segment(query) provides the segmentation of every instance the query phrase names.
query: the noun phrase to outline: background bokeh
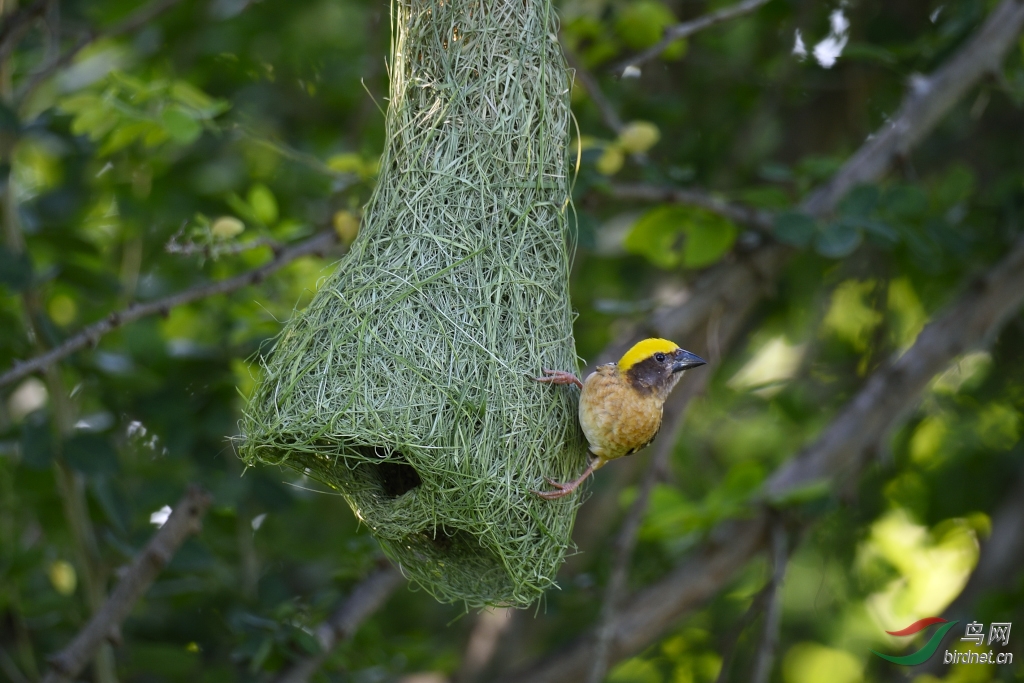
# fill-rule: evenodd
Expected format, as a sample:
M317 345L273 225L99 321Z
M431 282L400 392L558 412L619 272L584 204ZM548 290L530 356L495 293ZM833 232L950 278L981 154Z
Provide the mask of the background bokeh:
M381 560L376 543L335 493L282 469L243 469L230 442L258 368L257 358L295 308L302 308L356 233L383 144L391 8L381 0L183 0L122 35L104 34L138 7L127 0L50 2L16 41L4 34L0 81L0 140L4 241L0 256L0 372L118 310L240 274L269 261L279 247L334 230L335 245L296 260L259 282L119 327L55 367L0 388L0 678L32 682L88 618L92 606L156 529L150 517L197 482L214 495L201 534L186 543L127 620L111 666L85 675L104 681L263 681L318 649L311 632ZM964 290L967 278L996 262L1024 231L1024 39L944 116L934 131L875 183L857 186L827 219L815 221L796 211L801 201L893 116L909 88L954 55L997 3L984 1L777 0L676 43L632 77L620 78L611 65L659 41L665 28L730 3L687 0L567 0L559 4L564 45L601 91L576 83L572 96L582 154L573 192L579 242L571 280L578 354L590 363L663 311L684 308L704 275L730 266L771 242L749 225L687 202L635 198L629 187L685 188L765 212L793 253L726 345L709 332L699 345L712 356L706 392L692 400L642 521L628 577L631 591L651 584L685 561L721 521L749 518L762 481L822 431L875 370L910 347L928 320ZM922 617L940 615L960 594L985 548L997 509L1019 493L1024 472L1024 318L1017 312L996 336L957 360L911 403L861 475L808 495L796 508L772 680L793 683L907 680L908 674L869 653L910 651L923 643L884 635ZM605 467L592 482L577 523L578 550L537 610L479 614L402 587L329 656L314 681L491 680L554 650L596 623L614 554L613 541L650 453ZM770 558L758 555L714 596L637 655L612 664L613 683L715 682L728 652L730 680L748 680L761 639L761 615L740 631L741 618L772 573ZM1024 584L1019 557L968 606L979 623L1024 621ZM1023 663L996 667L956 666L915 674L917 682L1022 680ZM68 62L32 77L87 34L95 38ZM1024 635L1011 634L1009 649L1024 662Z

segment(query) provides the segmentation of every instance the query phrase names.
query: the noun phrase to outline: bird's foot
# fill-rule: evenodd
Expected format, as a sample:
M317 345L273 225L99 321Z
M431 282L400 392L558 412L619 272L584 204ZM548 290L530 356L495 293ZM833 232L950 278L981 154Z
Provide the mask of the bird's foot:
M574 384L582 389L584 383L577 377L573 373L564 371L543 369L544 377L532 377L530 378L538 382L562 385L567 385Z
M533 491L533 493L542 498L548 500L554 500L571 494L578 486L581 480L576 481L563 484L555 481L545 476L544 478L546 482L557 489L556 491Z
M547 500L553 500L561 498L571 494L573 490L560 490L556 491L550 491L546 492L538 491L531 491L540 498Z

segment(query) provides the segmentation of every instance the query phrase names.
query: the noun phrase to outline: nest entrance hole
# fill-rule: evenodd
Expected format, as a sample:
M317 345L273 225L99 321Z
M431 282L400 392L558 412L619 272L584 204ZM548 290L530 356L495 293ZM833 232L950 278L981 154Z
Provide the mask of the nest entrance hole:
M402 453L385 446L358 446L354 448L360 455L368 460L376 460L380 462L362 462L356 468L363 469L371 475L371 480L378 484L382 493L388 498L395 499L422 485L422 480L416 470Z

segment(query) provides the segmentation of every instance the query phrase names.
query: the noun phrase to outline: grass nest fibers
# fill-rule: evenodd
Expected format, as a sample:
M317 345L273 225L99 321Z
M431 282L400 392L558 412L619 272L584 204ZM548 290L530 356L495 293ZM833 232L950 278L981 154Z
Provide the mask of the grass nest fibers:
M442 601L526 607L550 587L567 550L579 496L546 502L530 492L545 486L543 476L567 481L583 468L586 448L576 418L577 391L531 382L544 368L576 369L569 293L569 79L557 39L557 21L549 0L395 0L387 137L378 184L368 204L359 237L304 311L296 313L279 337L246 410L240 452L246 462L286 465L337 488L407 576Z

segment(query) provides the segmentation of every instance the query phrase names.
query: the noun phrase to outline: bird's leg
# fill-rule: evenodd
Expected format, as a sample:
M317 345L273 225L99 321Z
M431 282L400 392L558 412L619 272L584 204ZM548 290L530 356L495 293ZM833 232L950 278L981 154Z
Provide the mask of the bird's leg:
M543 369L545 377L530 377L538 382L564 385L573 384L582 389L583 385L582 381L572 373L563 371Z
M546 481L558 490L549 492L533 491L536 495L547 500L554 500L569 495L598 468L605 463L601 458L593 457L584 472L576 479L567 483L559 483L545 477Z

